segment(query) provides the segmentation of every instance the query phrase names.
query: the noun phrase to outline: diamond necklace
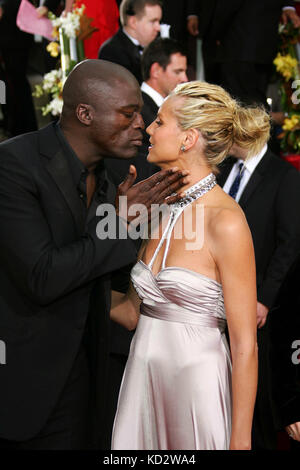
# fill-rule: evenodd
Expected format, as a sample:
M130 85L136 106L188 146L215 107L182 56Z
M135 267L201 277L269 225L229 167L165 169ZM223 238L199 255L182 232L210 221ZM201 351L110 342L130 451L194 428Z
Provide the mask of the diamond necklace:
M205 194L213 188L217 184L215 175L211 172L209 175L202 179L186 190L184 196L173 205L175 205L180 207L184 207L189 204L193 202Z

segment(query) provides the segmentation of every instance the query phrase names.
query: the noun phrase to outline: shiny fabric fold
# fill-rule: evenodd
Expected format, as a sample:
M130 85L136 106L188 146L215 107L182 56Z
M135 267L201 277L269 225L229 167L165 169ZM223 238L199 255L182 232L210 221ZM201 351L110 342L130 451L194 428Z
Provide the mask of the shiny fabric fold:
M213 450L229 448L231 429L231 362L229 350L224 331L226 324L222 288L218 282L203 275L180 267L164 268L155 277L147 265L140 261L134 267L131 274L133 284L142 300L140 320L132 342L129 356L122 383L114 426L112 444L112 449L149 450Z

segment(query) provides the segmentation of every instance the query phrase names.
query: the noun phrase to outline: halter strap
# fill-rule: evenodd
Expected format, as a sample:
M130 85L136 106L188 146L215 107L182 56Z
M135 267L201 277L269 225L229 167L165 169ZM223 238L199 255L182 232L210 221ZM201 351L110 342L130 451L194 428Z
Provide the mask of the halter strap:
M151 269L156 258L166 238L166 245L163 257L162 264L162 269L164 269L167 256L169 248L171 236L173 229L180 215L181 215L185 208L205 194L213 188L216 184L216 177L211 173L207 176L188 189L185 193L184 197L174 204L170 205L170 216L167 224L160 241L158 245L148 266Z

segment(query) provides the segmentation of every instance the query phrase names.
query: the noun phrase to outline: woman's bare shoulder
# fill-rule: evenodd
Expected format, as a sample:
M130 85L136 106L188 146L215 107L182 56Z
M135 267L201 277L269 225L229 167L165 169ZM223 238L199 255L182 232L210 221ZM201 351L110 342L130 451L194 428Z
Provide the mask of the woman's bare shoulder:
M219 187L215 194L215 198L211 200L209 207L209 222L208 220L210 234L217 239L221 239L224 243L227 237L232 241L237 240L240 236L248 238L250 233L246 218L243 211L237 202L232 197L227 194Z

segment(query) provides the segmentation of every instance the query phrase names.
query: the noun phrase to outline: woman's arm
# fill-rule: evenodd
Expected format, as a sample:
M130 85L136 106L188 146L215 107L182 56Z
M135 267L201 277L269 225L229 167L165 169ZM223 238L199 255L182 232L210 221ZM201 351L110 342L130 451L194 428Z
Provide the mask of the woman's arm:
M110 315L111 319L116 322L120 324L129 330L135 330L139 317L139 310L141 301L135 291L131 283L128 292L125 294L116 291L112 291L112 301Z
M222 211L214 227L213 246L213 255L219 271L223 288L225 308L229 331L232 360L232 389L233 399L232 422L232 431L230 445L230 449L251 449L251 434L252 422L257 386L257 372L258 368L256 334L257 329L256 322L256 281L254 252L251 234L245 218L241 210L226 210Z
M129 284L128 292L124 294L114 290L112 290L111 308L110 314L110 318L114 321L120 324L129 330L135 329L139 318L140 308L141 301L136 292L131 282ZM146 248L147 240L143 240L143 242L140 248L137 260L140 260L142 257Z

